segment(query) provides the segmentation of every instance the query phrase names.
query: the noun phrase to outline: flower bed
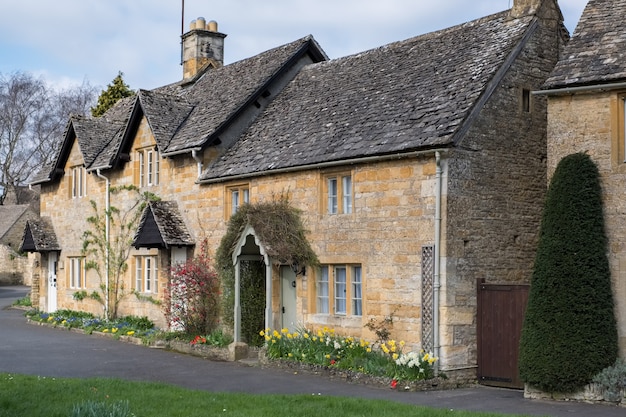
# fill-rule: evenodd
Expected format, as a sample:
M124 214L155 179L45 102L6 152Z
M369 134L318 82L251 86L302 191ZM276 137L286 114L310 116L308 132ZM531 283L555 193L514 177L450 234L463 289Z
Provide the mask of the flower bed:
M132 337L145 339L149 338L157 332L152 322L144 317L127 316L115 320L109 321L95 317L90 313L67 310L59 310L53 313L46 313L35 310L31 310L26 313L27 318L32 322L64 328L69 330L78 329L88 334L95 333L110 334L116 337Z
M351 379L358 375L368 375L374 378L386 378L391 388L397 388L399 381L413 382L417 381L432 380L434 376L434 364L438 359L428 352L404 352L404 342L391 340L376 344L350 337L336 336L334 329L325 328L315 331L305 330L298 332L290 333L286 328L280 331L268 329L261 332L266 342L266 354L268 359L280 359L286 363L290 361L308 365L314 368L327 369L330 373L334 370Z

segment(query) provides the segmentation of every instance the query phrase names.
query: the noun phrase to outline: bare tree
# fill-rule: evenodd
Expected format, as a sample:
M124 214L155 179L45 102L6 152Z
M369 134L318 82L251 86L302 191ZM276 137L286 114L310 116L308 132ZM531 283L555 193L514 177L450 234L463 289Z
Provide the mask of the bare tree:
M10 75L0 75L0 205L9 191L27 183L29 179L56 156L63 139L63 132L71 114L86 114L96 97L96 89L86 81L80 86L58 91L51 88L42 80L27 73L17 72Z

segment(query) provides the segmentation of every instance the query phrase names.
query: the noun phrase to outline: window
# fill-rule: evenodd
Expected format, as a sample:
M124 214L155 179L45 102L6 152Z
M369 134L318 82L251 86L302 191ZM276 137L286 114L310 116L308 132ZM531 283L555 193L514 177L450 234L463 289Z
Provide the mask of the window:
M226 213L227 217L229 217L237 212L240 207L244 204L249 203L250 198L249 187L246 183L245 185L240 185L227 188L226 195L227 200L226 203L227 210Z
M328 266L323 266L317 283L317 313L328 314L329 312L329 270Z
M78 166L71 168L71 198L81 198L86 196L86 170L84 166Z
M333 309L332 313L338 315L348 315L359 316L363 315L362 306L362 270L360 265L325 265L321 267L316 284L317 314L329 314L330 299L332 302Z
M146 149L138 150L139 172L139 186L142 187L158 185L159 183L160 167L159 152L154 148L148 148Z
M352 213L353 209L352 196L352 178L350 174L344 174L340 175L325 176L326 212L330 214L347 214Z
M346 267L335 267L335 289L334 294L335 314L346 314L346 299L347 295L346 276Z
M158 293L158 279L157 256L136 256L135 289L137 292L150 293Z
M362 289L361 266L353 266L352 283L352 314L358 316L362 316Z
M85 275L85 262L83 257L68 257L69 265L69 287L73 289L77 289L86 288Z
M522 111L526 113L529 113L531 109L531 91L528 89L522 89Z

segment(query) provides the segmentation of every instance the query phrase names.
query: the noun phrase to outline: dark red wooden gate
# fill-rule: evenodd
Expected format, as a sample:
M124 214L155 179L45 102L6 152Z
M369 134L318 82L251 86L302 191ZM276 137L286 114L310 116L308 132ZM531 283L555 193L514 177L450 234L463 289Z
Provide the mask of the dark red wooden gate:
M486 284L482 279L478 284L477 338L478 368L478 380L481 384L501 387L516 388L523 388L523 384L519 377L518 369L519 343L525 310L528 297L529 285L514 285Z

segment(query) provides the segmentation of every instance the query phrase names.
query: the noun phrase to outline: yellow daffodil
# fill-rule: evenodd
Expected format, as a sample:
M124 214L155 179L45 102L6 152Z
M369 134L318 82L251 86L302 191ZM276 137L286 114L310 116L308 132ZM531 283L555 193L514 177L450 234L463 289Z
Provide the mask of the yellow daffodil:
M135 334L135 332L133 331L129 331L128 330L127 335L131 336Z

